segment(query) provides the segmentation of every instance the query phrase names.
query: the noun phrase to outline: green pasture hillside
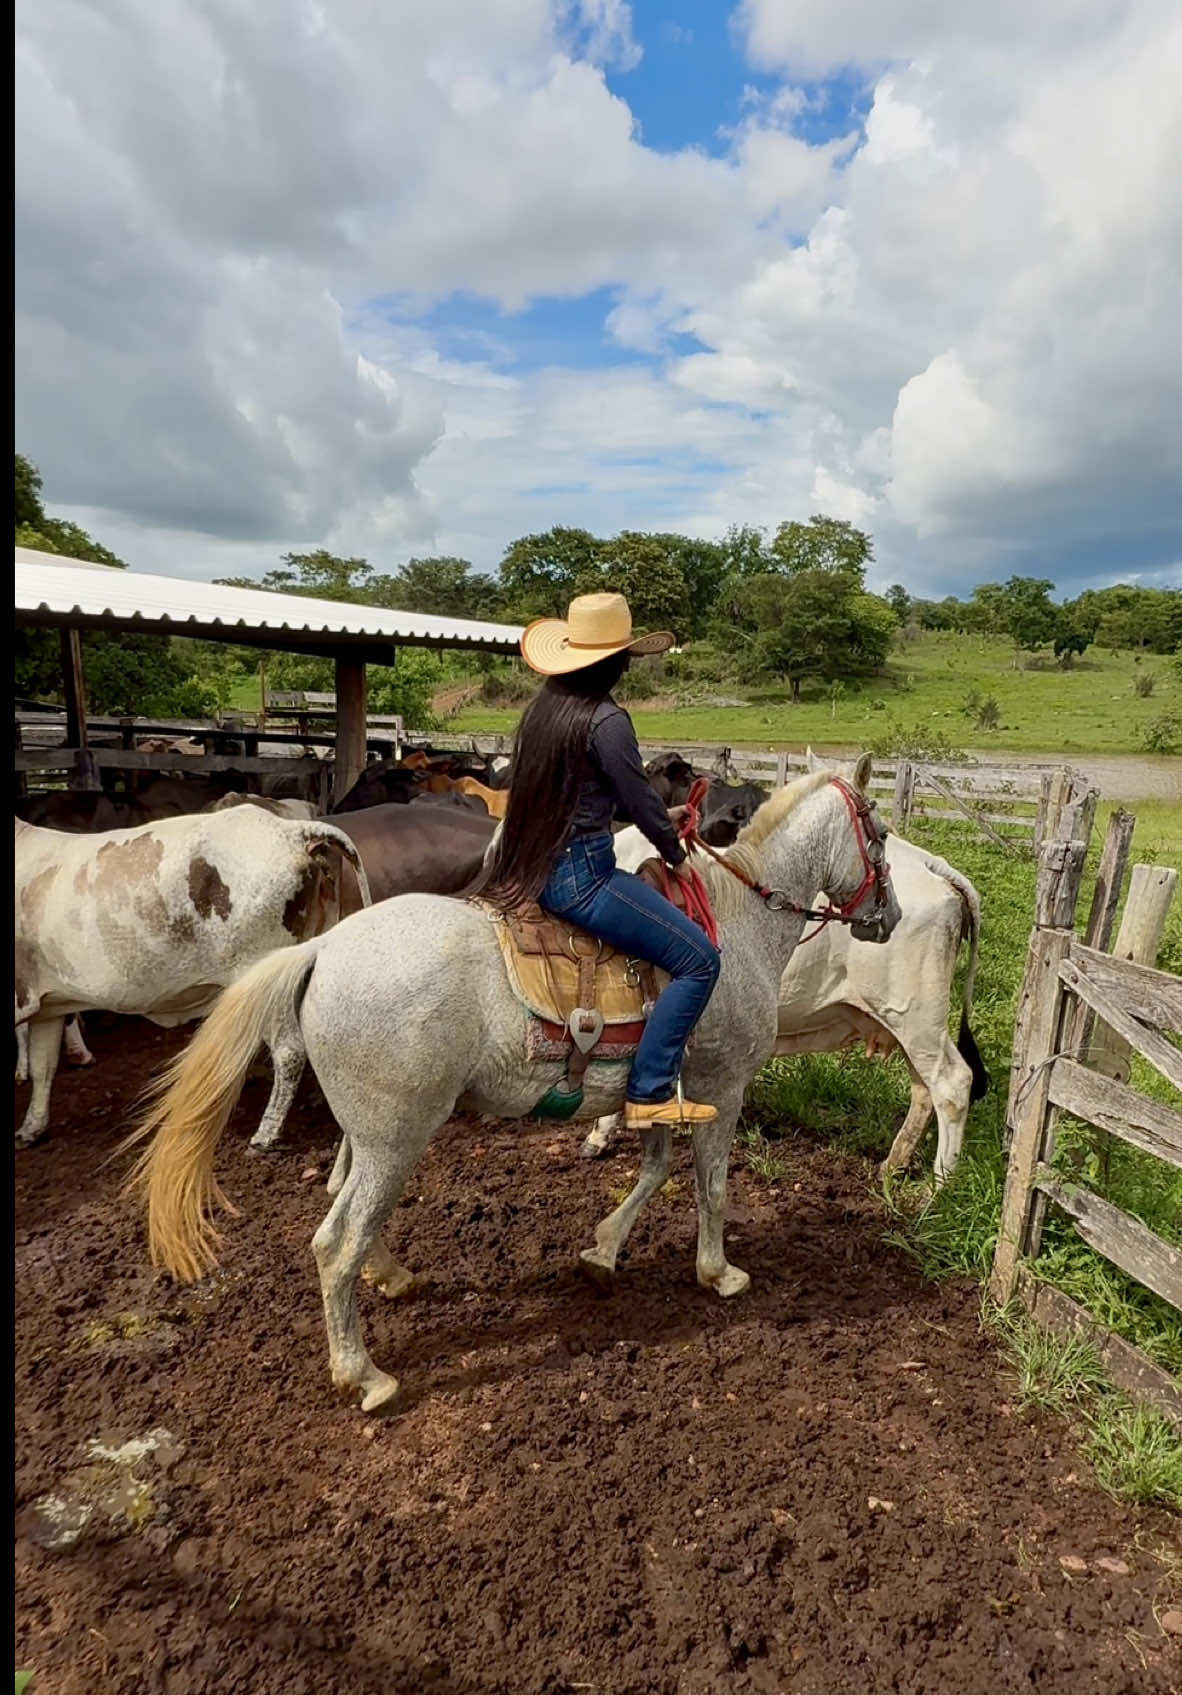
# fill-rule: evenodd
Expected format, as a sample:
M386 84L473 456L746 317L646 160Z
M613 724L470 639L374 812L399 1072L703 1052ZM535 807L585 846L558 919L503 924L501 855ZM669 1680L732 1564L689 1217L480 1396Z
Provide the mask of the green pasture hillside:
M629 703L643 741L723 742L735 746L770 748L834 745L870 745L897 729L915 737L937 737L960 749L1060 753L1145 752L1149 725L1170 713L1182 719L1182 680L1175 658L1091 650L1065 671L1050 658L1023 656L1024 669L1015 669L1012 644L994 639L941 632L929 634L896 651L882 676L847 688L834 699L819 684L794 706L787 686L761 685L749 689L725 684ZM509 732L515 727L521 708L502 709L475 703L448 722L451 729L474 732ZM963 709L973 691L998 702L997 727L982 730ZM1136 680L1151 674L1152 694L1137 695Z

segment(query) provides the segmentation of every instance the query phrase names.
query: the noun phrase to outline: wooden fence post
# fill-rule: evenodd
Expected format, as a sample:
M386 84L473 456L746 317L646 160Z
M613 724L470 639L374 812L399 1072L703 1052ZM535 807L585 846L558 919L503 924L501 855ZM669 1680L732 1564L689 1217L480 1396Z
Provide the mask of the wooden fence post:
M1178 871L1157 865L1134 865L1132 872L1128 898L1115 945L1112 950L1113 957L1151 966L1155 965L1164 932L1166 920L1178 883ZM1132 1053L1128 1042L1097 1019L1086 1060L1093 1070L1122 1082L1128 1081Z
M786 751L782 751L777 755L776 772L776 787L781 788L788 783L788 757Z
M1085 842L1051 840L1041 849L1035 919L1017 1017L1006 1125L1008 1160L997 1247L989 1287L993 1300L1003 1306L1015 1295L1022 1257L1037 1250L1041 1219L1035 1206L1035 1179L1040 1162L1049 1156L1047 1129L1051 1058L1059 1051L1066 999L1058 971L1074 940L1074 918L1086 855Z
M1124 882L1136 820L1134 814L1119 808L1111 814L1096 880L1091 907L1083 939L1087 946L1104 952L1109 948ZM1065 1043L1066 1048L1087 1062L1085 1055L1093 1023L1091 1011L1083 1001L1077 1001L1070 1016Z
M915 771L910 762L901 758L897 763L892 815L892 827L898 834L906 834L910 824L915 784Z
M1072 792L1073 780L1070 771L1065 767L1043 777L1035 844L1036 852L1040 850L1044 842L1060 836L1064 833L1060 827L1061 814Z

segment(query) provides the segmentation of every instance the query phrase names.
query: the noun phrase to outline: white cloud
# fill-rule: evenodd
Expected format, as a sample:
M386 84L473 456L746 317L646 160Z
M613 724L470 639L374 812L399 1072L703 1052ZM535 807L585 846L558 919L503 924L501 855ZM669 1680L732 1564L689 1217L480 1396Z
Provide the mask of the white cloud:
M147 562L258 558L321 541L383 560L438 546L492 565L511 536L556 521L714 530L824 509L874 527L884 580L950 578L1111 546L1114 568L1157 572L1179 557L1182 211L1172 186L1181 149L1182 29L1168 0L1000 0L990 8L869 0L746 0L738 16L751 63L781 80L742 102L722 155L651 150L603 70L636 67L642 49L623 0L304 0L21 0L18 6L16 236L18 446L41 464L51 505L89 514L95 532ZM429 307L464 292L516 313L542 295L572 299L606 288L603 371L517 367L515 320L463 340L430 329ZM809 139L826 95L797 82L848 66L865 81L869 115L819 144Z

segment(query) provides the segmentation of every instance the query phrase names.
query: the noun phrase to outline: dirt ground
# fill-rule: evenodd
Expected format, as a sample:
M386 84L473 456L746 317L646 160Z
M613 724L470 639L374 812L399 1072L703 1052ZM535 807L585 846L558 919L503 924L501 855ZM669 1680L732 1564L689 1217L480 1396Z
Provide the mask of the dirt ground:
M105 1166L144 1080L183 1037L97 1017L87 1025L99 1066L59 1077L51 1139L16 1159L16 1666L34 1668L33 1695L254 1692L264 1695L567 1695L705 1695L717 1691L830 1695L1004 1695L1010 1691L1151 1695L1182 1687L1182 1643L1157 1622L1172 1605L1163 1544L1178 1550L1178 1521L1117 1506L1090 1483L1061 1426L1020 1415L977 1322L975 1289L931 1287L881 1239L882 1220L863 1166L811 1144L792 1144L793 1176L770 1188L741 1173L733 1183L732 1255L755 1275L750 1295L727 1305L695 1287L689 1155L636 1231L613 1297L599 1296L575 1274L576 1253L635 1165L629 1150L600 1165L577 1160L578 1129L452 1124L439 1138L387 1232L393 1251L422 1275L412 1296L390 1303L366 1286L360 1297L372 1353L404 1380L397 1414L375 1422L331 1393L310 1237L323 1211L333 1127L313 1088L303 1091L281 1156L245 1155L267 1084L251 1083L219 1156L219 1173L242 1214L227 1225L222 1271L184 1292L148 1272L140 1222L117 1193L119 1166Z

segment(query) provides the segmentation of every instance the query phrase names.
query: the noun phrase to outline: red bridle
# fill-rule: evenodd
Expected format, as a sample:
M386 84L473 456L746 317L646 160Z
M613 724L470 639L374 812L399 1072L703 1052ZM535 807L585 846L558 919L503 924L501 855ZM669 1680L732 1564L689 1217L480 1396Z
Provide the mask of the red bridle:
M864 870L863 878L854 895L840 906L829 905L819 911L791 900L785 892L760 884L702 840L698 832L701 806L711 779L699 778L692 787L686 805L688 811L678 831L689 849L702 851L760 897L769 910L795 912L818 927L801 941L813 940L829 922L857 923L856 910L872 887L876 894L875 908L866 921L871 922L884 913L889 903L889 865L885 858L885 833L874 816L873 803L839 777L829 779L842 795L851 819ZM706 908L715 941L717 933L704 884L695 872L693 888L694 905Z

